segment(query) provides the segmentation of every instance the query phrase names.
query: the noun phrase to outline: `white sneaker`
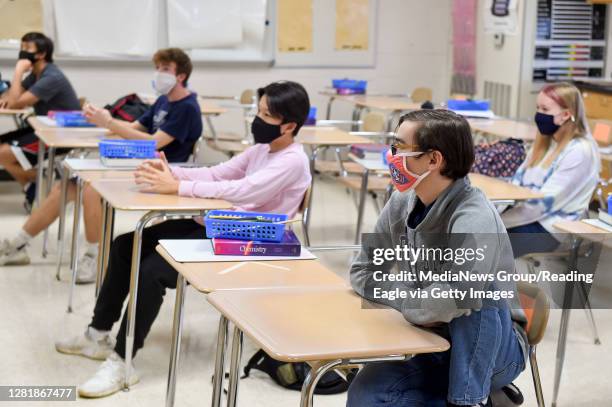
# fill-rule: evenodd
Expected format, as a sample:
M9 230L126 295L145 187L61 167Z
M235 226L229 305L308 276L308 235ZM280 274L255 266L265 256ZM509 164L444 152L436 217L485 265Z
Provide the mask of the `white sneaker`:
M95 282L96 278L97 270L97 258L86 253L78 260L77 269L76 284L89 284Z
M30 259L27 252L26 248L27 244L24 244L19 247L16 246L13 241L10 241L6 239L0 243L0 266L11 265L25 265L30 264Z
M90 327L88 327L84 334L67 339L58 341L55 343L55 347L58 352L66 354L79 355L96 360L106 360L113 352L114 346L114 342L110 335L108 334L101 333Z
M125 380L125 362L114 351L101 365L95 375L83 384L77 388L79 396L87 398L97 398L107 396L113 394L119 390L123 389ZM138 383L139 378L133 367L129 382L130 386Z

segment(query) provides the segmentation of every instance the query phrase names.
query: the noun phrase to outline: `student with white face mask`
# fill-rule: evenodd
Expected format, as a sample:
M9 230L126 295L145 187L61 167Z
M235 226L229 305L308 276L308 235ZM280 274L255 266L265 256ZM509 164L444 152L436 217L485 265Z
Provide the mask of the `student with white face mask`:
M88 120L100 127L105 127L125 139L140 140L155 140L158 148L170 162L183 162L188 160L194 145L202 133L202 117L196 94L189 91L186 86L192 70L192 66L189 56L177 48L159 50L153 58L156 69L153 79L153 86L160 95L151 108L135 121L131 123L114 119L107 110L90 105L86 106L85 110ZM4 266L29 264L30 260L27 249L29 242L58 218L60 202L60 188L58 182L40 206L34 210L17 235L12 238L0 241L0 265ZM85 233L85 250L78 263L77 283L91 283L95 280L96 264L101 223L101 211L100 196L89 186L85 186L83 193L83 205ZM75 183L69 183L68 192L68 200L74 200L76 193Z

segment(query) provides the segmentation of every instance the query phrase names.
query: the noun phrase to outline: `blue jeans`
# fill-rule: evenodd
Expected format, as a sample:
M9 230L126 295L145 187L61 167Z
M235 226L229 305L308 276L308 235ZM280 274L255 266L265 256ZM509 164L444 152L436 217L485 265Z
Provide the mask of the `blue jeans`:
M367 364L354 379L348 391L347 407L445 407L447 401L460 405L471 405L479 403L488 397L491 390L499 389L513 381L524 370L525 362L518 338L513 326L509 309L492 307L487 305L481 311L472 311L470 315L454 319L448 325L451 344L451 350L441 353L426 354L418 355L405 362L377 362Z
M551 234L538 222L528 224L508 229L507 230L513 251L514 258L518 258L530 253L542 253L555 251L560 245L559 241ZM533 236L529 236L528 234L534 234Z

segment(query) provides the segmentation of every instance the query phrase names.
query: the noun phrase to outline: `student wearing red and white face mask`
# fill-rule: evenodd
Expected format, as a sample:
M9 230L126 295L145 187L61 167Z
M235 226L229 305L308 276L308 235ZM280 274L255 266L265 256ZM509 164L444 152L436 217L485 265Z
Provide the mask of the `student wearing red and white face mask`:
M474 160L474 150L470 126L464 118L448 110L421 110L406 114L400 120L395 141L387 157L392 178L396 189L380 215L373 234L364 236L364 246L350 269L351 284L356 292L367 299L398 309L409 323L433 329L453 343L450 351L418 355L406 362L380 362L368 364L358 374L349 388L347 407L448 405L453 406L491 406L490 393L509 385L524 369L527 351L524 329L525 317L517 303L512 300L507 301L435 299L434 292L466 289L466 284L460 280L441 283L425 279L418 270L431 270L437 274L447 270L456 277L459 273L453 264L418 259L414 264L396 263L377 264L372 258L372 249L394 247L425 248L454 247L453 239L458 239L460 248L487 247L478 242L479 234L493 242L486 251L482 262L459 267L470 272L493 274L500 270L514 270L514 261L508 236L498 213L481 191L471 186L467 177ZM413 293L427 292L428 296L410 296L395 300L378 296L377 292L393 292L396 288ZM416 282L382 278L380 273L390 274L398 270L413 270Z
M560 245L561 235L553 235L555 223L562 220L577 220L584 216L599 178L600 160L597 146L591 135L585 115L583 100L579 90L569 83L555 83L542 88L537 98L537 110L534 119L539 130L532 148L527 157L513 178L513 182L543 194L543 198L519 203L504 212L502 218L510 234L515 257L534 252L549 252L554 250ZM532 237L525 234L537 234Z

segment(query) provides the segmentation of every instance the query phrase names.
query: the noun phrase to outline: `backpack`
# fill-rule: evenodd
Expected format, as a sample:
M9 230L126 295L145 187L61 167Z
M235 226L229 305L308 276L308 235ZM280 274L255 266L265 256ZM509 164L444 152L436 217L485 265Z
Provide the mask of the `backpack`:
M135 94L130 94L120 98L112 104L104 106L105 109L109 110L113 118L131 122L136 120L150 108L150 105L144 102Z
M492 143L481 143L475 146L475 160L472 169L473 172L493 177L512 178L524 160L526 155L524 144L522 140L510 138L511 139L502 140Z
M310 370L310 366L306 362L293 363L277 361L269 356L262 350L258 350L250 359L244 369L244 378L248 377L251 369L259 370L266 373L280 386L292 390L301 391L305 379ZM347 376L347 380L343 379L335 371L330 371L324 374L316 385L314 392L316 394L325 395L342 393L348 390L350 383L356 374L358 369L352 369Z

